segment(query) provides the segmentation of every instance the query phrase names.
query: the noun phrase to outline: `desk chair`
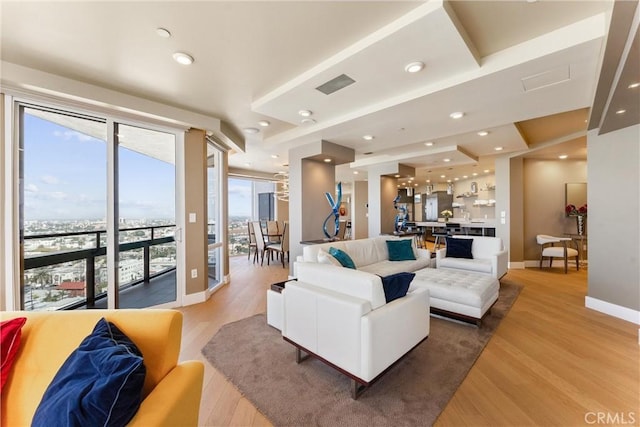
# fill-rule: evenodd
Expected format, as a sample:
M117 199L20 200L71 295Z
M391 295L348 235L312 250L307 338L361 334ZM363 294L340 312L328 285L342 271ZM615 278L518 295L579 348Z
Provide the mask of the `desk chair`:
M558 237L547 235L537 235L536 238L537 242L541 247L541 252L539 268L541 269L544 257L549 257L549 269L552 265L553 258L563 258L564 262L564 269L565 275L568 271L568 258L575 258L576 265L576 269L579 270L579 253L577 249L568 247L567 242L573 242L572 238L568 237ZM561 243L563 246L555 246L556 243Z

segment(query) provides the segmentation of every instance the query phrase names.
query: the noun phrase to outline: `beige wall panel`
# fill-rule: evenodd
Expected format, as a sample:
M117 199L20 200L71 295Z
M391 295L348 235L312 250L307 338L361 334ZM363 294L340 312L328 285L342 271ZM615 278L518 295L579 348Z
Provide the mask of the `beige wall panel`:
M382 234L394 233L394 222L397 212L393 205L393 201L398 194L397 179L384 176L380 176L380 181L380 209L381 207L380 216L380 229Z
M367 208L368 200L368 183L365 181L355 181L353 185L353 190L351 200L352 235L356 239L368 238L368 206Z
M589 160L588 181L588 234L589 252L588 295L593 298L635 310L640 310L640 142L640 124L617 131L598 136L594 131L588 134L588 156Z
M205 291L208 285L207 274L207 194L206 187L207 177L205 132L198 130L192 129L185 133L185 189L185 216L187 220L184 233L186 268L184 272L185 278L185 294L191 294ZM197 221L193 223L188 223L189 213L195 213ZM191 269L197 269L198 275L196 279L191 278Z
M525 260L539 260L540 251L535 239L537 234L544 234L562 236L566 233L576 233L576 220L565 216L565 183L587 182L587 161L525 159L523 167L524 187L523 207L524 211L524 232L523 236ZM591 163L598 163L598 159L594 157Z

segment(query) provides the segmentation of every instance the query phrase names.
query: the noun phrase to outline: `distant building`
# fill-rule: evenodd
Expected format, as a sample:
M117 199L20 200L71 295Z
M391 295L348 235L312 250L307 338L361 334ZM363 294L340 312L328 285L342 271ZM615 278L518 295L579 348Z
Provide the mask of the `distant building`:
M71 282L62 282L54 288L57 290L67 291L71 297L85 297L85 290L86 286L85 282L81 281L75 282Z

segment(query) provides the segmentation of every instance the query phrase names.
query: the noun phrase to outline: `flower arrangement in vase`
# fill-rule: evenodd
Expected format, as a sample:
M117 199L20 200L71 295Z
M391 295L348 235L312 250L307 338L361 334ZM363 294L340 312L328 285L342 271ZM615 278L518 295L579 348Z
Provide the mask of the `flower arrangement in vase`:
M453 216L453 212L450 210L444 210L439 213L443 216L444 220L445 223L449 221L449 219Z
M578 235L582 236L584 233L585 218L587 215L587 203L578 208L574 204L570 204L565 207L565 213L569 216L576 217Z

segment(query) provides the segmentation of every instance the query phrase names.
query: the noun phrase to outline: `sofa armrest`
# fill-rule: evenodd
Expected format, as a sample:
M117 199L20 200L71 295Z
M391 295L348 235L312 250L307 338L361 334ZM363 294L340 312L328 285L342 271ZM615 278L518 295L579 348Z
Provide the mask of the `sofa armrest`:
M438 267L439 261L444 258L446 257L446 248L443 248L436 250L436 267Z
M298 281L289 283L282 292L284 303L284 318L282 335L290 340L347 371L357 375L360 367L361 341L361 318L372 310L370 303L366 300L319 287L304 282Z
M499 279L503 277L507 273L508 267L508 250L503 250L495 254L492 258L492 267L493 277Z
M419 258L429 258L431 257L431 253L429 249L418 248L416 251L418 255Z
M372 311L362 318L362 361L361 378L368 381L373 379L429 335L430 327L430 311L429 290L425 288L416 288L403 297L395 300L376 310Z
M142 427L151 426L198 426L199 410L203 386L204 366L201 361L186 361L175 366L156 386L142 402L138 411L128 426L138 426Z

